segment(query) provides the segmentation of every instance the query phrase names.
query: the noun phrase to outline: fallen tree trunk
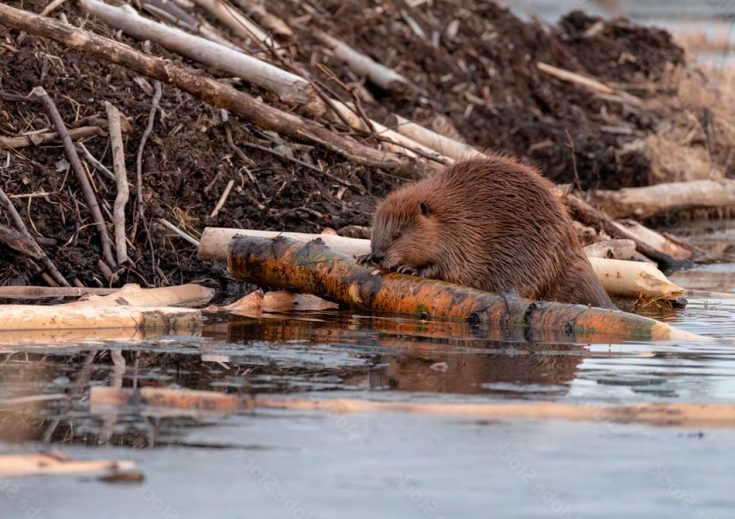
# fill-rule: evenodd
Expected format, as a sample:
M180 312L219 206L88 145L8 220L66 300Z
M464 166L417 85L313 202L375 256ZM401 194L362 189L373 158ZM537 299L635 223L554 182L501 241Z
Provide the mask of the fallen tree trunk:
M591 193L590 198L592 204L602 210L612 218L634 217L638 219L645 219L669 211L685 209L706 208L717 208L735 206L735 180L725 179L721 180L701 180L685 182L665 183L645 187L625 188L615 191L602 190Z
M630 220L625 220L621 222L615 222L616 226L625 232L633 236L638 240L649 245L654 248L663 252L678 260L686 260L691 259L693 255L692 251L683 247L667 237L637 222Z
M678 290L684 290L668 281L664 275L652 265L639 262L614 260L606 258L599 258L594 260L595 271L603 285L610 294L636 298L642 295L654 299L664 297L664 293L676 294L673 299L682 297ZM370 240L349 238L331 234L318 234L249 230L207 227L203 231L198 250L199 257L203 259L216 260L226 260L229 254L229 248L233 238L239 235L266 238L275 238L281 236L299 241L304 243L317 238L322 239L325 244L335 252L350 257L365 254L370 251ZM664 280L668 285L666 290L662 289ZM615 285L619 280L619 286Z
M330 130L317 123L269 106L247 94L215 80L208 78L163 59L147 55L128 46L61 22L0 3L0 24L52 40L64 46L126 67L139 73L173 86L194 95L217 108L225 108L265 130L270 130L298 140L304 139L320 145L358 164L381 168L391 171L400 171L408 176L420 176L424 166L395 154L374 149Z
M392 273L380 274L371 269L358 265L348 257L335 253L319 240L303 243L283 237L273 239L250 237L237 237L232 240L227 268L237 279L252 283L310 293L355 309L390 312L412 315L421 319L460 319L484 325L556 330L564 337L578 340L637 339L671 340L698 337L651 319L618 311L547 302L533 302L511 294L492 294L439 281Z

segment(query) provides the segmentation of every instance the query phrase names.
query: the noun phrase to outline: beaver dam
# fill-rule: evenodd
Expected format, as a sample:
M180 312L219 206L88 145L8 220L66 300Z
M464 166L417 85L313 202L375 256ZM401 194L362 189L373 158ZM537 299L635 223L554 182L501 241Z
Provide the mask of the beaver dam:
M171 0L11 0L0 3L0 509L2 518L157 517L472 517L491 513L500 517L729 517L734 506L731 446L735 436L735 223L735 109L729 38L711 39L730 14L709 4L702 34L641 24L624 17L626 2L595 2L559 16L542 1L540 17L527 16L531 1L504 7L491 1ZM491 269L499 283L448 274L435 257L418 254L420 241L435 253L451 231L415 233L443 216L430 199L410 200L400 226L375 220L383 238L371 240L374 210L387 195L410 182L437 178L456 164L490 164L498 152L518 159L504 173L541 171L536 193L517 179L505 203L487 206L506 213L495 232L510 244ZM544 228L566 237L553 254L554 272L570 276L564 298L534 302L559 288L534 269L552 254ZM491 293L477 288L506 287L500 264L509 258L515 285ZM469 261L461 246L451 250L452 268L465 268ZM589 302L572 289L582 283L599 296ZM408 244L410 254L399 255L385 244ZM631 11L638 19L652 16L638 6Z

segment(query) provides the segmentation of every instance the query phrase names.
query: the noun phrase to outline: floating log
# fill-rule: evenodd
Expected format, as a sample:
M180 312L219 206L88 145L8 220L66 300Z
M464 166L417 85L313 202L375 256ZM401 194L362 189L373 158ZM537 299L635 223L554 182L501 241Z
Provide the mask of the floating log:
M553 420L638 423L664 427L735 427L735 404L725 403L644 403L621 405L599 405L547 402L533 402L511 403L506 402L450 403L382 402L343 398L312 398L276 397L261 395L251 398L209 391L148 387L138 389L101 387L91 387L89 401L93 411L99 406L101 411L108 407L123 407L136 406L166 407L183 411L234 412L244 409L276 409L338 413L389 412L499 420Z
M412 315L420 319L459 319L491 326L516 326L534 329L553 329L570 338L586 340L606 340L647 339L660 340L697 339L696 335L672 328L666 324L640 316L619 311L548 302L532 302L511 293L493 294L440 281L393 273L384 274L356 264L351 258L336 253L319 240L304 243L283 237L273 239L238 236L232 240L228 260L228 269L237 279L263 286L275 287L313 294L355 309L389 312Z
M663 183L645 187L624 188L616 191L602 190L596 191L590 195L591 203L602 210L613 219L628 217L643 219L673 210L704 208L718 208L735 206L735 180L725 179L721 180L701 180L685 182Z
M136 470L135 462L123 460L74 460L70 459L60 452L42 452L11 455L0 455L0 477L10 477L40 475L83 475L116 473Z

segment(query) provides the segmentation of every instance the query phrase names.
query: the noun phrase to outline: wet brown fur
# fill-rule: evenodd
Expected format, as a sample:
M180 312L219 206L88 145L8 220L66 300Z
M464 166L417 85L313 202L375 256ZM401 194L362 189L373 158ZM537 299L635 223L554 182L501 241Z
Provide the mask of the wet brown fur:
M474 159L458 163L431 177L398 189L385 198L376 209L371 246L372 252L360 260L373 262L388 270L396 270L448 281L493 292L515 289L522 297L615 308L599 282L579 243L566 208L552 191L553 186L533 168L507 156L492 155L487 159Z

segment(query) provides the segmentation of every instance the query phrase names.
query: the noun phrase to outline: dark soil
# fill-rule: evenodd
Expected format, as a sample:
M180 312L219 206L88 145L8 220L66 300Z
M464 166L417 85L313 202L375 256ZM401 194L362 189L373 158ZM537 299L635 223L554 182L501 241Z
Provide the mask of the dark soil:
M459 137L478 147L512 152L538 165L553 181L578 183L582 188L635 186L648 184L648 162L641 154L621 150L632 137L603 132L600 127L623 125L638 133L651 131L658 116L598 98L577 87L548 77L535 67L536 60L578 72L588 73L643 97L661 94L672 67L683 63L683 54L664 31L639 28L622 19L607 23L591 37L583 34L597 21L575 11L554 27L523 22L492 2L437 0L412 10L401 2L325 1L300 2L268 1L268 9L300 28L291 49L293 61L344 99L352 99L343 86L325 76L315 65L324 64L361 99L365 110L380 121L393 112ZM235 288L222 266L197 260L194 247L156 224L163 217L196 236L206 225L311 232L351 225L367 225L376 200L401 182L400 178L377 169L357 166L321 148L281 139L233 117L229 118L234 140L250 161L246 164L229 148L218 110L164 84L160 111L143 159L144 201L151 241L143 223L138 224L129 252L135 266L118 271L118 280L106 280L97 265L101 252L99 238L60 143L0 151L0 184L31 229L66 278L92 287L136 282L145 286L198 281L222 289ZM137 75L123 68L67 50L53 43L0 26L0 136L11 136L53 128L41 105L23 98L38 84L49 92L69 127L83 126L95 117L105 117L104 101L113 102L133 125L125 140L129 179L135 181L135 159L151 106L150 83L135 82ZM419 91L393 96L353 75L344 65L315 44L307 28L316 25L409 77ZM0 284L46 284L28 258L0 244ZM141 48L140 42L128 39L83 14L69 1L53 15L65 14L69 22ZM89 169L105 214L111 214L116 192L115 184ZM294 156L328 172L328 176L247 146L248 142L268 148L290 149ZM86 138L84 144L98 160L112 167L107 137ZM234 189L217 217L209 217L229 180L235 180ZM10 5L40 13L47 0L9 0ZM126 219L130 230L135 212L135 191L132 186ZM402 13L411 17L427 36L415 35ZM175 60L182 60L153 45L153 53ZM458 33L447 36L447 27L458 19ZM0 223L13 226L8 215L0 211ZM341 186L333 177L348 180L352 187ZM432 45L433 33L439 33L439 47Z

